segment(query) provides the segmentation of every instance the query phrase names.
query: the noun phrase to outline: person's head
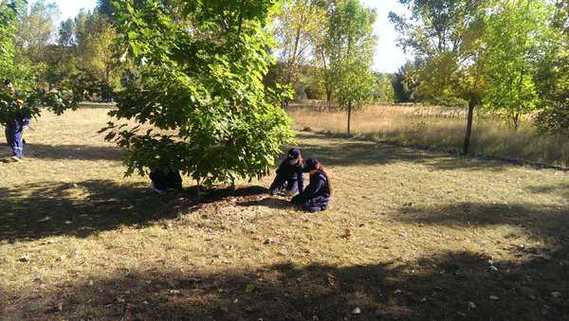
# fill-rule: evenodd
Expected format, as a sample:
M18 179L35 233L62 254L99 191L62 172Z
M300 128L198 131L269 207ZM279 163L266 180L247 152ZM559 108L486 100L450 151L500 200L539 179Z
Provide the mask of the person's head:
M311 159L306 160L305 164L304 169L305 172L309 172L311 175L318 171L320 171L322 170L322 166L320 162L318 160L314 159L311 158Z
M289 159L289 163L291 164L295 164L303 162L302 161L302 157L300 149L294 148L293 148L288 151L287 158Z
M326 179L326 183L330 194L332 193L332 188L328 175L325 170L321 163L318 160L310 158L305 161L304 166L304 172L309 172L311 176L317 174L315 173L319 173L323 175Z

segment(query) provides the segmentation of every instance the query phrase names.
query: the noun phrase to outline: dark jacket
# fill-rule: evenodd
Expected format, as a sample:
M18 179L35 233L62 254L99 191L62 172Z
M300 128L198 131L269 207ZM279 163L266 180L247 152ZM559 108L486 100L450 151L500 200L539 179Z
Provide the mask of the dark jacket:
M298 191L302 193L304 185L303 182L303 165L299 163L299 164L292 165L289 163L291 159L287 157L280 165L276 171L277 175L284 180L289 181L296 181L298 185Z
M301 204L318 197L324 199L328 199L331 193L330 190L327 177L324 173L320 171L310 175L310 183L302 193L293 198L293 203Z
M149 175L155 188L159 190L164 191L171 189L182 190L182 179L179 171L167 167L165 168L155 168Z
M7 120L6 125L5 123L6 128L13 132L18 132L23 131L24 127L29 126L31 121L30 110L26 108L22 108L21 110L18 110L13 113L11 118Z

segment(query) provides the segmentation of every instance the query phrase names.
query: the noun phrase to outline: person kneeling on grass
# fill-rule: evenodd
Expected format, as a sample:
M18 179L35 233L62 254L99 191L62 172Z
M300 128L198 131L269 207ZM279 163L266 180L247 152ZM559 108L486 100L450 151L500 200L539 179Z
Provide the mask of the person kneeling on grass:
M300 149L290 149L286 157L282 162L276 172L277 174L269 190L271 195L274 195L283 192L283 191L289 195L293 195L297 193L302 193L303 189L303 169L304 163Z
M166 192L170 189L173 189L178 191L182 191L182 179L178 170L173 169L169 167L161 167L159 168L154 168L149 175L151 180L151 186L154 191L159 194L162 194Z
M307 159L304 170L310 173L310 182L306 189L300 194L292 198L292 203L304 210L310 212L315 212L327 210L331 195L331 185L327 174L321 164L321 163L313 159Z

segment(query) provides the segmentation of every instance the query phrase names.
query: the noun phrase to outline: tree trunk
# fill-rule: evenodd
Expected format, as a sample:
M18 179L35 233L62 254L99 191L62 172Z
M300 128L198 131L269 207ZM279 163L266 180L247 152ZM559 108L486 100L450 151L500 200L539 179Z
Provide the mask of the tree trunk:
M331 101L332 91L327 89L326 92L327 108L328 112L332 111L331 110Z
M513 126L515 131L517 131L518 130L520 125L521 113L515 112L514 113L512 117Z
M295 33L293 49L291 57L289 59L287 75L287 83L292 85L297 80L296 78L298 70L297 71L298 55L298 49L300 41L301 34L305 19L304 14L301 14L301 22L298 26Z
M349 136L351 133L351 118L352 108L352 104L350 101L348 104L348 115L347 132Z
M470 100L469 102L467 120L466 130L464 143L463 148L463 154L466 155L468 154L470 145L472 129L474 111L476 104L473 100Z

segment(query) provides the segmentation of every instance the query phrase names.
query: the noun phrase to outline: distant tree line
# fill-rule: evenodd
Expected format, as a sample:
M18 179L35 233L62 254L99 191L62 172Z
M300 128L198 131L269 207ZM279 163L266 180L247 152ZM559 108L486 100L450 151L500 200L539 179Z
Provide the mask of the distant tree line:
M20 89L31 88L42 88L49 90L55 88L76 86L84 95L84 100L111 101L113 90L120 87L125 71L124 66L115 63L113 45L117 35L112 23L109 1L100 1L96 9L91 11L81 11L76 17L68 19L56 25L59 9L55 4L44 0L27 1L19 0L3 0L0 9L0 15L6 17L1 25L6 35L2 39L7 42L1 46L9 51L4 50L4 56L11 57L0 71L0 78L14 79ZM10 16L14 17L10 23L6 20Z
M403 102L426 103L468 109L464 150L468 152L475 111L490 112L503 118L506 123L517 129L528 116L542 133L569 135L569 3L564 0L398 0L409 10L404 14L389 13L389 18L399 34L399 46L415 57L393 74L370 73L370 61L376 41L371 29L376 13L354 0L288 0L274 14L274 31L278 44L276 51L280 63L275 75L279 81L294 86L297 99L319 99L327 101L329 105L356 105L372 102ZM354 43L359 50L349 50ZM358 83L357 89L349 86Z
M274 42L266 48L276 58L264 80L266 85L289 90L293 96L282 95L284 107L292 100L314 99L324 101L329 109L338 108L347 112L349 131L351 113L367 104L399 102L427 103L468 109L464 151L468 151L475 111L492 112L516 129L528 115L541 132L569 135L569 3L563 0L399 0L409 11L405 14L390 13L389 17L399 34L399 45L414 57L393 74L378 73L372 70L376 38L372 30L378 13L367 7L359 0L282 0L271 2L264 31L273 34ZM137 78L138 66L124 57L124 49L116 47L117 39L126 36L117 32L117 16L111 0L99 0L95 10L83 12L54 26L59 9L47 0L0 0L0 78L12 78L21 88L39 86L47 89L70 86L77 87L87 100L111 101L115 92L120 91ZM178 14L183 6L171 1L153 1Z

